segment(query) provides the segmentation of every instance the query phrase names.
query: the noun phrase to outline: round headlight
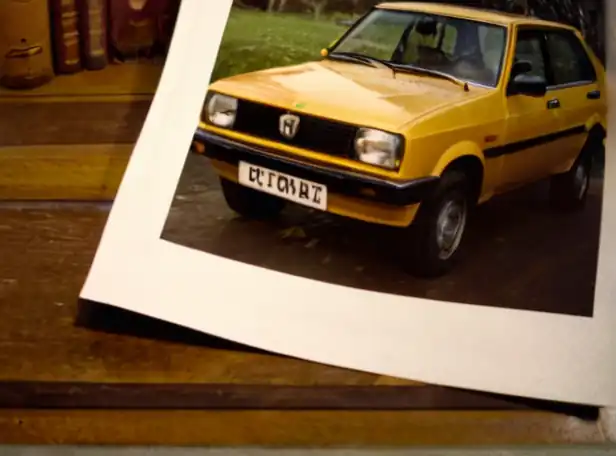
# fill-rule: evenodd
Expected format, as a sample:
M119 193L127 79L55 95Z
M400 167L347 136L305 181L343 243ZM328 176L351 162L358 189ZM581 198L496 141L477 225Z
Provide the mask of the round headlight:
M213 125L224 128L231 128L235 122L238 104L238 100L232 97L220 94L213 94L207 103L206 108L206 120Z
M379 166L390 169L397 169L400 165L401 143L400 138L396 135L378 130L370 129L360 129L355 140L355 149L357 159L365 163Z

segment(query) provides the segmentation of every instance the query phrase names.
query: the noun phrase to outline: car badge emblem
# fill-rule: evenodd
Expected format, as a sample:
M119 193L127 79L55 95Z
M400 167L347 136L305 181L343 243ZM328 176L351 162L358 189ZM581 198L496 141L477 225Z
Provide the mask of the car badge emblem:
M288 139L293 139L296 135L298 131L300 123L300 118L296 115L288 113L281 116L279 122L279 130L282 136Z

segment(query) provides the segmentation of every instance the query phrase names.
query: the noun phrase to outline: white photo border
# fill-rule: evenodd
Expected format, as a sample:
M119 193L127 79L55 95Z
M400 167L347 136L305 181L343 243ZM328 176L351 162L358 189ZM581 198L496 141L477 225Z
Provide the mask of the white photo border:
M175 31L161 80L114 203L89 274L81 293L81 298L106 303L251 346L320 363L452 387L600 406L616 406L616 177L616 161L606 160L601 241L593 318L589 318L443 302L354 289L260 268L175 244L160 238L195 129L233 0L182 0ZM608 134L607 151L615 148L614 137Z

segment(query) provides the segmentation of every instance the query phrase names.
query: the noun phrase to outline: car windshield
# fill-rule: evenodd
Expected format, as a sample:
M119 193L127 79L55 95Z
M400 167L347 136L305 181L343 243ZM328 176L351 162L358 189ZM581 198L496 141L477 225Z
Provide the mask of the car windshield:
M369 57L393 65L401 70L426 70L448 74L458 79L485 86L496 87L499 81L506 43L507 29L502 26L452 17L415 12L380 9L373 10L349 31L330 51L330 57L335 58L344 54Z

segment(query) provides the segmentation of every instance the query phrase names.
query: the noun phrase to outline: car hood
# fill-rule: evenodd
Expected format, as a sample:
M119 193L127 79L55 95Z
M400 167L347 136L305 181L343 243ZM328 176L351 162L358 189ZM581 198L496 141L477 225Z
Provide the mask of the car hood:
M211 85L210 89L236 97L264 103L282 108L348 123L395 131L405 125L443 107L472 99L484 93L487 89L472 86L466 93L461 86L444 79L398 72L395 76L390 69L327 60L248 73L220 80Z

